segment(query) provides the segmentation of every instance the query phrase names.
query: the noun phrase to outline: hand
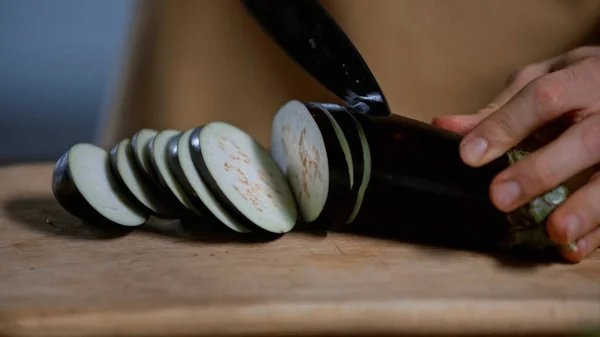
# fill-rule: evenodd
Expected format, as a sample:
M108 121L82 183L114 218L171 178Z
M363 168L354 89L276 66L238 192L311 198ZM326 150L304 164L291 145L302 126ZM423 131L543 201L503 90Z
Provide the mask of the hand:
M600 175L598 171L600 160L600 47L582 47L557 57L524 67L510 76L505 88L487 107L472 115L440 116L431 121L435 125L465 135L460 147L460 154L464 162L474 167L478 167L495 159L526 139L537 139L545 144L523 160L516 163L496 176L490 185L490 195L495 207L505 212L510 212L556 186L583 173L592 172L581 187L571 193L570 197L549 216L546 228L551 239L558 244L577 243L577 249L573 251L562 251L563 257L573 262L581 261L600 246Z

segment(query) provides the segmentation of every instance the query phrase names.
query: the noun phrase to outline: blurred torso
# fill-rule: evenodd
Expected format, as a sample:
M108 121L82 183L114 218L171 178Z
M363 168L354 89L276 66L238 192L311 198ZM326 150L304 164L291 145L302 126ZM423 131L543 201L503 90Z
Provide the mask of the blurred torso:
M439 114L471 113L484 106L501 89L508 74L521 66L548 58L577 46L594 31L600 17L600 0L323 0L322 2L354 42L376 77L394 113L426 121ZM148 0L143 7L150 14L138 25L142 34L135 38L123 88L103 132L103 144L110 145L144 127L186 129L213 120L229 121L245 129L265 145L269 143L271 120L278 107L290 99L337 102L336 98L292 61L260 28L237 0L155 1Z

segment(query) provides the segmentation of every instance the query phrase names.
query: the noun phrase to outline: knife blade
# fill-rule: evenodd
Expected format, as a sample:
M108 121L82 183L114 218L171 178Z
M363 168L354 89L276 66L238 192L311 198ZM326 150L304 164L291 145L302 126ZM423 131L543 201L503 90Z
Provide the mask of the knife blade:
M349 105L361 112L373 116L386 116L391 114L387 101L379 85L367 64L351 40L334 19L317 0L242 0L243 4L261 26L295 62L333 93Z

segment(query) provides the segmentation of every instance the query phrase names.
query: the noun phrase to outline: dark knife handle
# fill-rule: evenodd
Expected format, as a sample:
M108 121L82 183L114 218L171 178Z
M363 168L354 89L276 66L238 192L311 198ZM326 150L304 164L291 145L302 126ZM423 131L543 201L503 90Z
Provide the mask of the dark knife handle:
M317 0L242 0L245 6L266 31L284 50L292 58L323 85L349 105L366 114L374 116L386 116L391 114L388 104L378 84L366 63L350 39L335 21L320 4Z

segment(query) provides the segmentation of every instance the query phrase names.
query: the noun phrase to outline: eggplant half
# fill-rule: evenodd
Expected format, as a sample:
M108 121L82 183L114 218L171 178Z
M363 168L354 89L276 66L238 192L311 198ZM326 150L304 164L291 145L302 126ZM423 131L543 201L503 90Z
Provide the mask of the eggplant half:
M114 228L119 226L128 227L135 227L144 224L149 218L149 212L137 202L129 197L126 187L119 184L117 179L112 174L108 152L100 147L91 144L81 143L73 146L59 158L53 170L52 189L54 195L59 204L69 213L89 223L104 225Z
M192 161L201 178L221 206L238 222L248 229L253 231L280 235L293 229L297 221L297 210L292 192L283 174L269 155L268 151L251 136L237 127L226 122L211 122L201 127L197 128L191 133L189 143Z

